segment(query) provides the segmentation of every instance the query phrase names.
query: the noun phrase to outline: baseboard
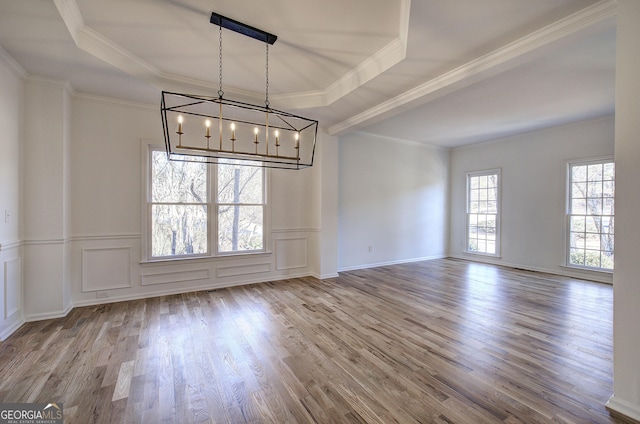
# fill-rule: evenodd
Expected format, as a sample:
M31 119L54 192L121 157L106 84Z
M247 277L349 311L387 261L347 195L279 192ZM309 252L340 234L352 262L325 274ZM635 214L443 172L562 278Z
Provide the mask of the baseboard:
M612 281L607 277L600 276L598 272L582 272L580 271L572 272L572 268L560 269L551 269L526 265L511 263L500 260L495 260L484 256L476 255L449 254L447 257L454 259L483 263L501 266L535 272L539 272L571 278L599 282L599 283L612 284Z
M26 322L24 318L21 318L18 320L9 327L5 329L0 332L0 342L4 341L20 328Z
M425 261L429 260L442 259L447 257L447 255L434 255L430 256L417 258L406 259L393 261L374 263L368 264L364 264L353 266L338 268L338 272L343 272L380 267L394 265L409 263Z
M320 280L322 280L334 278L338 278L340 274L336 273L326 274L322 274L312 273L311 276Z
M25 322L29 322L60 318L66 317L75 305L70 304L64 310L60 311L25 315Z
M293 274L276 276L271 278L261 278L221 284L208 284L183 288L178 288L142 293L137 293L120 296L106 298L75 301L73 303L73 308L77 307L92 306L104 304L144 299L165 296L201 291L214 290L247 285L286 280L290 279L307 277L312 275L308 273L300 273L298 274Z
M618 398L612 395L611 397L605 406L612 416L626 420L630 422L640 423L640 405L634 404Z

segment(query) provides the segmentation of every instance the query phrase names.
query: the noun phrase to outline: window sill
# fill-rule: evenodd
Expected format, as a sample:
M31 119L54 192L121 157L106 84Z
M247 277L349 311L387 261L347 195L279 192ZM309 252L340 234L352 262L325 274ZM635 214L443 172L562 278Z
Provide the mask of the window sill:
M265 252L252 252L242 253L226 254L215 256L180 257L176 258L167 258L147 260L142 260L138 263L143 266L166 265L170 264L185 263L217 262L222 260L264 257L268 257L272 255L273 252L267 251Z
M479 252L467 251L462 252L467 255L474 256L479 256L486 257L490 258L501 259L501 256L498 254L491 254Z
M602 269L577 266L575 265L561 264L560 267L575 270L582 271L599 273L606 274L613 274L614 270Z

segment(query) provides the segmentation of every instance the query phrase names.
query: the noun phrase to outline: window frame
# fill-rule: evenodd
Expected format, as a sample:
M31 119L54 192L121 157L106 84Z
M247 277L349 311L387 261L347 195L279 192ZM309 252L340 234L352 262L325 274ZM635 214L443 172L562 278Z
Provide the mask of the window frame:
M218 165L213 163L207 164L207 242L207 253L161 256L152 256L152 207L154 203L152 199L152 186L153 182L152 167L152 151L166 152L164 146L154 141L142 140L141 146L143 191L141 198L141 228L143 232L141 239L141 263L147 263L204 259L243 256L270 253L266 246L269 246L268 236L269 232L269 209L268 197L269 177L270 173L268 169L261 167L256 167L262 171L262 205L263 209L262 242L262 249L231 251L220 252L218 248L218 200L217 173Z
M613 214L609 215L601 214L600 217L609 216L615 220L615 184L616 180L615 173L615 161L613 156L604 156L592 158L566 161L566 176L565 181L566 185L565 198L564 241L565 245L564 254L564 266L575 269L612 274L615 268L607 268L590 266L571 263L571 217L578 214L572 214L572 198L573 175L572 170L574 166L583 166L613 163L614 167L613 188L614 192L613 199L614 205ZM615 259L615 242L612 252ZM600 253L605 252L600 245ZM601 240L603 232L599 232L600 238ZM615 230L613 234L615 241ZM584 250L594 250L585 248ZM589 214L584 215L589 217Z
M501 168L488 169L477 171L469 171L465 173L465 241L464 254L501 258L501 214L502 196L501 189L502 181ZM495 221L496 221L495 230L495 253L491 253L469 250L470 235L469 231L470 223L470 216L477 213L470 212L471 192L471 178L476 177L487 176L490 175L497 175L497 191Z

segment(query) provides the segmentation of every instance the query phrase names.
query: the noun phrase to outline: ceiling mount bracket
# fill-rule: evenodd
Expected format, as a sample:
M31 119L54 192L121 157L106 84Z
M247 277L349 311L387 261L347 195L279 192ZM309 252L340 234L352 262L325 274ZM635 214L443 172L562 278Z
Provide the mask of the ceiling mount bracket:
M227 17L221 15L214 12L211 12L210 23L233 31L266 43L273 45L277 39L277 36Z

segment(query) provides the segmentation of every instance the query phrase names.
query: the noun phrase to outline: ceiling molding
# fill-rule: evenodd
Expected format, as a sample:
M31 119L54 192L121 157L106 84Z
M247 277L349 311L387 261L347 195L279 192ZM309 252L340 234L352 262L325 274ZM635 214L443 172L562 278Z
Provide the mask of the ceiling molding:
M503 46L403 93L330 127L328 131L330 135L339 135L358 129L465 87L473 83L497 74L517 65L517 60L528 54L597 24L616 15L617 5L617 0L603 0Z
M370 81L406 58L411 0L401 0L399 23L399 36L380 49L373 55L362 62L355 68L344 75L325 89L320 91L285 94L272 97L283 104L285 108L297 109L328 106Z
M10 54L0 46L0 61L4 62L15 74L20 80L25 80L28 76L28 74L24 68L17 62L13 58Z
M214 89L218 87L213 83L163 72L86 25L76 0L54 0L55 5L77 47L128 74L164 89L182 90L185 85L196 88ZM406 58L411 0L400 0L400 17L398 25L399 36L323 90L316 91L273 95L272 99L285 108L297 109L328 106L358 88ZM256 100L264 98L264 94L226 87L225 91L246 99Z

